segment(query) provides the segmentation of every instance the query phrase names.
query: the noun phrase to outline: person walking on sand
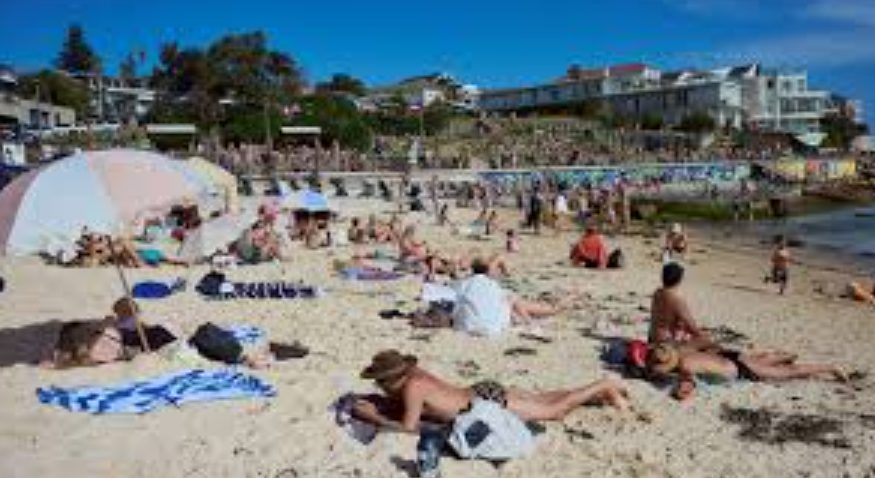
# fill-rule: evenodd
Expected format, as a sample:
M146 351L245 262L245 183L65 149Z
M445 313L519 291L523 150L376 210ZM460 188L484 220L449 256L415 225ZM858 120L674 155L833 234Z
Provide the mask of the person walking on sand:
M361 378L372 380L385 395L379 396L358 397L352 411L357 418L387 430L414 433L418 432L423 419L440 423L450 423L458 416L470 408L476 399L495 402L524 421L554 421L562 419L575 409L586 404L609 405L623 412L630 409L627 391L621 382L611 379L603 379L579 388L538 392L525 391L506 387L494 381L483 381L468 387L451 384L418 366L418 358L412 355L405 355L395 350L385 350L374 355L370 363L360 374Z
M789 265L791 261L791 257L785 236L781 235L776 238L774 249L771 256L771 274L767 281L778 284L779 288L779 294L784 296L789 280Z

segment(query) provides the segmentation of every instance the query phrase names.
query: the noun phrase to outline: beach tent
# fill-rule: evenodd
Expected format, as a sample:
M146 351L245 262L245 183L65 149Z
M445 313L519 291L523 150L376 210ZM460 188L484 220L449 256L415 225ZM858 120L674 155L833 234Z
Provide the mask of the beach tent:
M192 157L184 162L184 164L214 187L214 193L218 194L224 202L224 207L226 212L235 212L239 210L239 201L237 187L237 178L227 170L212 162L200 157Z
M0 253L13 254L27 254L50 250L69 250L85 228L95 232L111 234L129 233L135 224L149 215L164 213L173 205L184 203L197 203L204 193L201 184L171 165L171 159L151 152L120 149L79 153L59 160L20 176L0 192Z

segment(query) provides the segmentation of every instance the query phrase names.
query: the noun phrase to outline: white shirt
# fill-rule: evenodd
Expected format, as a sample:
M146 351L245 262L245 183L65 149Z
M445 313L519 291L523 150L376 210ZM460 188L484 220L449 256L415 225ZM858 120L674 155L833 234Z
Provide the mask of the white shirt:
M555 205L556 213L565 215L569 213L569 210L566 197L560 193L555 200Z
M511 306L507 294L498 283L485 275L476 274L455 284L455 289L458 296L453 312L453 319L455 329L478 335L494 336L500 334L511 325Z

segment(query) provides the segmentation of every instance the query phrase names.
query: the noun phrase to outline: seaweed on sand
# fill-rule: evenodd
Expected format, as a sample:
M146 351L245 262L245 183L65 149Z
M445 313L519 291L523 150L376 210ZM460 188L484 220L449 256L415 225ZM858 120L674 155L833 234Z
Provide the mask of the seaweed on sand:
M844 436L844 422L836 419L820 415L806 414L784 414L763 409L736 408L723 404L719 418L729 423L741 426L738 436L746 440L758 441L769 444L780 444L792 442L836 448L845 449L851 448L850 441Z

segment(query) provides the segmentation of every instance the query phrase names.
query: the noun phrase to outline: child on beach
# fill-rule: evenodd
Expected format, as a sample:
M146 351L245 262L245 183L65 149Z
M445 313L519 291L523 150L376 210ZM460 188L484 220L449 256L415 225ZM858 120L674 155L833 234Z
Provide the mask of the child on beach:
M791 260L790 254L785 236L781 235L776 238L776 244L771 256L771 261L772 265L771 276L766 280L775 283L779 285L779 294L784 295L789 279L789 264Z
M512 253L519 252L520 248L520 244L519 239L514 229L509 229L506 233L506 249L508 253Z

